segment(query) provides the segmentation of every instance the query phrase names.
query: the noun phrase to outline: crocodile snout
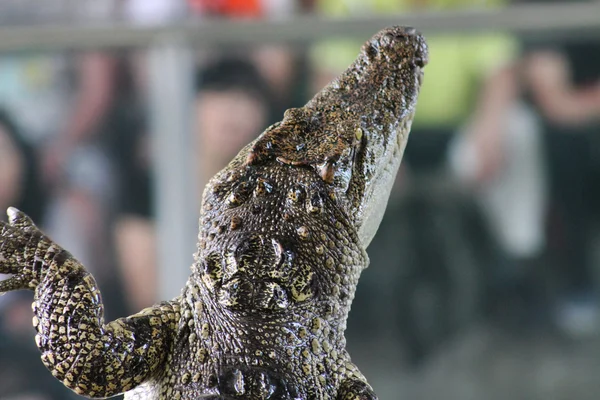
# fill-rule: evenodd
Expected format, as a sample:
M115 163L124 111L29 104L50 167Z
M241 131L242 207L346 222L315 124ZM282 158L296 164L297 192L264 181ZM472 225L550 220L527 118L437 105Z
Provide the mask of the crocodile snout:
M384 58L386 62L391 61L411 61L418 67L423 68L428 62L428 50L425 39L416 29L411 27L394 26L381 31L370 40L363 49L370 59L379 59Z

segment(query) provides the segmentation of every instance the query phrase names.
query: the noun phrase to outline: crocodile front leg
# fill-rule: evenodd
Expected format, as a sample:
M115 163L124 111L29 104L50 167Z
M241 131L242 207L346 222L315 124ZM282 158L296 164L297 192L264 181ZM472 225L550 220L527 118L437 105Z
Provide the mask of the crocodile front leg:
M167 302L147 309L135 315L104 324L100 294L94 279L77 260L42 234L26 215L11 207L9 211L9 224L0 222L0 273L11 274L10 278L0 282L0 293L21 289L35 290L33 326L37 329L36 343L42 352L42 361L51 372L68 387L80 395L98 398L109 397L129 390L153 378L164 361L174 337L179 319L179 307L177 302Z

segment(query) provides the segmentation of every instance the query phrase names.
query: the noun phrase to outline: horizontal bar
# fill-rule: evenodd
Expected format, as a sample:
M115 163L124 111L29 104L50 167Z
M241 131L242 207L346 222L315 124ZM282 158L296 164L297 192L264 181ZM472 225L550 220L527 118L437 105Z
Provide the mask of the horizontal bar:
M240 44L254 44L274 42L306 42L335 37L364 39L385 26L394 25L407 25L415 27L425 34L454 33L510 32L523 35L538 34L559 36L570 35L600 35L600 2L585 3L522 5L515 5L498 9L469 9L457 11L442 11L333 19L317 16L299 16L288 19L251 21L245 20L203 20L187 21L160 26L137 26L125 23L37 26L11 26L0 27L0 51L67 49L83 49L109 47L135 47L151 45L158 37L181 37L188 40L196 47L221 46Z

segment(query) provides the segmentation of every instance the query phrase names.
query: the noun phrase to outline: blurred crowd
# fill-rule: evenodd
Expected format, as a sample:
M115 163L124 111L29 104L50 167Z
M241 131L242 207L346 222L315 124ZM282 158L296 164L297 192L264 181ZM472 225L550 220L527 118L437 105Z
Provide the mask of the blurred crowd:
M408 368L416 368L468 326L483 321L515 337L550 331L573 340L600 333L600 314L597 283L600 191L596 183L600 176L600 40L522 38L504 34L428 36L431 56L409 145L382 225L369 250L372 266L363 274L349 323L348 338L351 349L377 342L395 341L403 350L398 356ZM124 316L152 304L157 300L155 211L153 201L153 156L149 122L147 55L143 49L43 53L29 52L0 54L0 211L12 205L28 213L54 240L71 251L95 275L103 294L107 319ZM194 106L194 138L198 181L204 184L246 144L291 107L299 107L354 59L362 41L334 40L300 46L266 45L252 48L198 51ZM191 15L201 18L287 18L305 12L331 17L465 7L501 7L509 2L466 0L120 0L90 1L56 0L53 7L27 7L36 2L5 0L0 5L0 23L34 23L64 16L122 20L138 23L160 23ZM63 400L72 396L44 370L34 344L30 306L32 293L14 293L0 298L0 399Z

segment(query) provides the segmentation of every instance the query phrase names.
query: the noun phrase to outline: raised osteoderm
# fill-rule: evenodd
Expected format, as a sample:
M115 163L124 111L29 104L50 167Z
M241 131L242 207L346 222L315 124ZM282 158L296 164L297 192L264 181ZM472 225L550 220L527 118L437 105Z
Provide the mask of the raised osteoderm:
M129 317L105 323L98 288L92 276L72 256L41 233L27 216L15 209L9 209L9 223L0 223L0 273L13 275L0 283L0 293L20 289L35 290L33 323L42 361L55 377L77 393L92 398L108 397L127 391L126 399L336 399L377 399L345 349L344 328L360 273L368 264L366 248L379 225L408 135L427 57L426 43L412 28L393 27L380 32L364 45L356 61L338 78L316 95L305 107L286 111L283 121L268 128L207 184L202 203L198 249L190 276L180 296Z

